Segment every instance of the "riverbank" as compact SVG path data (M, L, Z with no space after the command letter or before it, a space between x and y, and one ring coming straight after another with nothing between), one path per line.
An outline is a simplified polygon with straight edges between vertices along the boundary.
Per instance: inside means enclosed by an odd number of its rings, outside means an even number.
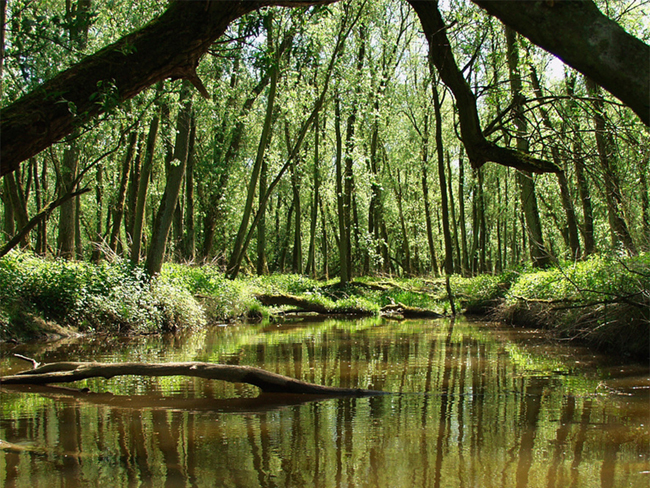
M277 275L227 280L219 268L166 264L158 277L150 280L141 270L122 261L96 264L43 259L28 253L14 252L0 259L0 341L25 341L80 333L141 334L162 333L236 321L259 321L310 320L330 316L365 316L382 315L395 320L412 317L450 316L452 309L444 279L369 277L359 278L342 288L337 280L319 281L296 275ZM451 276L450 287L457 312L483 316L515 325L544 329L559 337L582 341L607 352L643 359L650 357L650 257L647 253L633 258L595 256L584 262L559 265L547 271L526 270L469 278Z

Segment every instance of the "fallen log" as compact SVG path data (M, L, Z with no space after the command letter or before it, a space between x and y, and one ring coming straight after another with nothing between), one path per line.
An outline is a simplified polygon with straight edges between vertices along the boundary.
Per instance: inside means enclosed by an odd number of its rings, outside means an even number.
M264 392L338 396L369 396L387 394L385 392L355 388L332 387L309 383L254 367L249 366L229 365L199 362L153 363L138 363L61 362L44 364L36 368L12 375L0 377L0 384L6 385L17 384L33 384L68 383L96 377L110 378L125 375L154 376L186 376L225 381L233 383L247 383L258 387Z

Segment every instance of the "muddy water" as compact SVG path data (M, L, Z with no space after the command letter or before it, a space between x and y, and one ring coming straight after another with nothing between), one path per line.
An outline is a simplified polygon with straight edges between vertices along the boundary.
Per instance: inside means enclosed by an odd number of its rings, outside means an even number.
M68 360L125 361L208 361L257 366L312 382L331 385L377 389L395 393L381 397L313 400L309 397L258 393L256 387L177 377L152 379L131 377L91 380L64 388L0 388L0 486L35 487L93 486L318 487L648 487L650 483L650 374L647 366L608 362L585 351L545 342L533 331L520 332L456 320L393 322L371 321L284 325L230 326L174 338L86 339L43 345L0 348L0 375L24 369L28 364L11 357L16 352L47 362Z

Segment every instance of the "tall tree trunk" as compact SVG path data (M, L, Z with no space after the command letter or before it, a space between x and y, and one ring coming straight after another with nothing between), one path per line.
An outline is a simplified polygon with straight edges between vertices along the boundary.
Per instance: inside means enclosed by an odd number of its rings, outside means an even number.
M241 262L244 251L244 244L249 226L249 222L252 212L255 193L266 149L270 143L277 86L279 72L277 53L270 68L270 85L264 122L254 165L248 187L246 200L239 229L233 246L233 250L228 265L228 273L233 275ZM274 51L273 24L272 16L270 14L265 20L265 24L267 32L268 51L271 53Z
M525 217L531 259L534 267L544 267L549 265L552 259L548 252L544 243L541 224L537 202L534 179L531 172L520 170L517 174L517 178L520 189L520 194ZM511 91L513 99L514 123L517 130L516 144L517 150L523 153L528 153L529 146L527 138L527 122L524 115L522 89L522 83L519 68L519 55L518 42L515 31L506 27L507 54Z
M48 248L47 219L43 219L38 225L37 252L44 256L47 254ZM44 157L42 160L42 168L40 174L40 186L42 194L42 201L44 204L48 191L48 177L47 170L48 166Z
M81 234L81 201L78 197L75 200L75 220L76 218L75 227L75 256L77 260L83 260L83 246Z
M372 236L376 245L376 254L381 257L381 261L380 269L385 271L389 265L386 247L387 243L382 238L381 228L384 220L383 199L383 190L380 183L379 160L379 135L378 122L376 119L373 128L371 143L371 149L369 162L371 177L371 197L369 206L368 225L369 234ZM379 109L378 103L376 103L375 110Z
M465 204L464 191L465 193L464 182L464 168L462 148L459 148L459 165L458 188L459 212L459 223L461 234L461 267L460 271L463 276L466 276L469 270L468 253L467 232L466 225Z
M447 292L452 314L456 314L454 299L451 290L450 281L450 277L453 272L453 252L450 228L449 208L445 175L444 151L442 133L442 110L441 103L438 91L438 81L435 74L433 62L429 62L429 68L433 79L432 88L436 126L435 134L438 168L441 197L442 220L445 251L445 257L444 266Z
M352 241L353 221L355 225L357 219L353 219L353 201L354 187L353 160L352 156L355 148L355 134L361 84L357 82L352 110L347 119L346 129L344 167L343 184L344 212L345 226L346 234L345 234L347 253L346 259L348 263L350 280L354 271L353 271L352 248ZM362 24L359 29L359 41L360 45L357 57L356 72L358 80L362 73L364 62L366 46L366 28Z
M269 273L266 246L267 241L266 236L266 211L260 217L259 223L257 229L257 262L256 266L258 275L264 275ZM259 192L258 198L259 204L258 209L263 205L263 200L268 188L268 164L265 157L262 162L262 165L260 173Z
M425 114L424 118L422 156L422 170L421 183L423 195L428 246L432 269L434 276L438 276L439 270L435 248L432 224L428 185L429 143L429 115Z
M75 252L75 240L76 232L75 225L77 221L75 215L76 204L74 199L66 201L60 208L59 227L57 246L58 255L66 259L73 259ZM68 146L64 151L61 173L61 179L59 189L59 197L74 191L73 184L77 175L77 167L78 161L76 143L75 141L70 141Z
M478 188L478 204L477 215L479 227L479 243L478 247L479 255L479 263L478 267L479 273L486 273L487 271L486 263L487 241L487 233L484 188L484 169L481 168L477 170Z
M96 168L95 184L96 210L95 235L92 244L92 248L91 261L98 264L102 255L101 249L103 244L102 241L103 204L103 196L104 192L103 177L104 169L103 164L99 163Z
M294 234L292 260L292 273L302 274L302 249L301 226L302 213L301 210L300 183L300 177L298 173L297 163L291 164L291 175L293 198L293 205L295 210L294 217Z
M122 166L120 181L117 194L112 213L112 229L109 241L109 248L114 253L118 250L118 242L120 234L129 179L131 171L131 166L136 148L138 133L137 128L130 133L126 154Z
M453 229L453 242L455 253L454 269L456 273L460 271L460 262L461 258L458 223L456 216L455 204L452 185L453 177L450 159L451 159L449 150L446 151L446 163L447 180L450 211L450 219Z
M147 255L145 268L150 277L160 272L164 258L168 236L172 223L173 216L186 168L189 142L189 138L192 114L191 90L189 82L184 81L181 88L180 100L181 106L177 120L177 128L173 159L176 163L171 168L169 172L164 193L157 212L152 231L151 245Z
M146 205L148 188L153 164L154 154L160 120L160 113L161 107L157 106L156 110L150 124L147 139L144 160L141 169L135 207L132 234L132 242L130 258L132 264L136 265L140 262ZM157 86L157 95L161 94L163 86L161 81Z
M136 150L132 161L127 194L124 209L124 230L128 242L132 242L133 231L135 216L135 209L137 205L137 194L141 177L143 148L144 131L138 131L138 136L136 146Z
M562 204L565 212L567 227L568 238L571 251L572 259L577 259L580 255L580 246L577 221L566 175L566 165L560 156L560 152L557 145L551 145L551 152L553 161L561 170L557 174L560 191ZM531 65L530 70L531 83L535 93L540 100L543 96L538 76L535 67ZM539 111L545 126L550 129L554 129L554 126L546 110L540 104Z
M607 129L605 119L603 98L599 88L592 80L585 78L587 88L593 100L594 111L593 116L595 128L595 135L599 159L605 186L605 196L608 212L610 228L612 236L612 243L615 248L620 242L629 253L636 254L637 252L626 222L619 176L617 172L617 154L612 132Z
M195 158L196 120L192 115L189 145L188 150L186 174L185 183L186 181L185 199L186 199L184 232L183 243L183 256L186 261L193 262L195 258L195 222L194 218L195 206L194 189L195 185L194 180Z
M403 257L402 262L402 266L405 276L410 276L412 272L411 265L410 245L406 225L403 208L403 186L401 182L400 170L398 168L396 172L397 177L397 181L395 186L395 190L398 209L398 215L401 233L402 249ZM404 187L408 185L408 181L405 181ZM408 180L408 173L406 177Z
M591 194L587 178L587 174L584 162L584 154L578 132L580 128L575 121L577 117L578 108L575 99L575 87L576 77L572 76L565 79L566 88L569 99L569 110L572 115L570 122L573 135L572 150L571 152L573 164L575 168L578 189L582 206L583 222L581 228L584 244L584 255L589 256L595 252L594 226L594 219L591 201Z
M335 124L336 154L335 158L336 180L337 210L338 219L339 241L340 281L341 285L347 285L351 279L350 263L348 259L349 253L348 247L350 241L345 236L350 234L346 228L345 211L344 187L343 164L343 145L341 131L341 116L339 96L336 96L335 107Z
M308 256L306 269L306 273L314 279L316 276L316 232L318 217L318 207L320 199L320 157L319 152L320 138L320 127L319 116L317 115L314 121L314 159L313 182L312 202L310 220L310 232Z
M322 243L323 265L323 276L325 280L329 280L329 249L327 229L327 221L328 221L322 200L322 197L318 203L321 211L322 229Z

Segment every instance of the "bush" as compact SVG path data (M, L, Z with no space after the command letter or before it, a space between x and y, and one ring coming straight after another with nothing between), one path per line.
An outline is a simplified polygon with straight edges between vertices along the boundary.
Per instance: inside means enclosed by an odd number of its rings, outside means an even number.
M594 256L585 261L544 271L540 271L523 274L511 288L504 306L499 310L498 317L518 324L554 329L563 336L583 339L602 348L626 353L638 357L647 357L650 349L650 257L647 253L633 258L623 258L615 256Z
M203 311L188 289L160 278L149 280L141 268L133 267L122 259L112 263L95 264L60 260L46 260L28 253L15 251L0 259L0 299L2 303L0 317L0 334L6 336L23 336L26 332L25 316L30 314L66 326L73 326L83 330L110 332L126 332L149 333L203 325L205 321Z

